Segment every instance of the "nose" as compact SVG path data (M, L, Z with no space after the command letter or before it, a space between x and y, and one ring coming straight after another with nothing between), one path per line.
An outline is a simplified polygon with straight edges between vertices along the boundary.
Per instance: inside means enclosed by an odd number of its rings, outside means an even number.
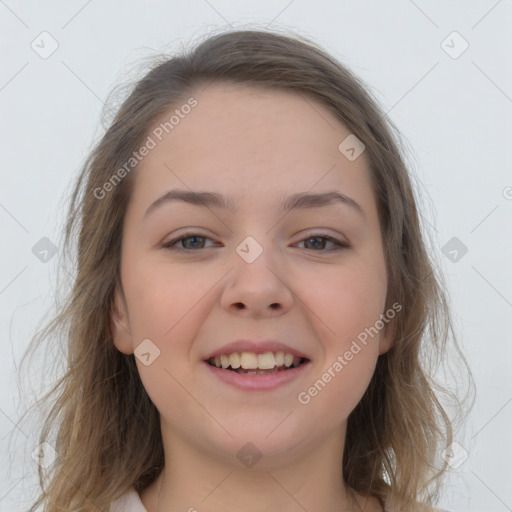
M240 315L254 317L269 317L282 315L289 310L293 302L293 294L287 282L286 269L284 265L279 265L276 258L272 257L271 250L264 249L254 260L245 257L244 249L254 250L250 240L248 245L241 244L233 256L234 266L227 276L227 281L222 293L221 305L228 312Z

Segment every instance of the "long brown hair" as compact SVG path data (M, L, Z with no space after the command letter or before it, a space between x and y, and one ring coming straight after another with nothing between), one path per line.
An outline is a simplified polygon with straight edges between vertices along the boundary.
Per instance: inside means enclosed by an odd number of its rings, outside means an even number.
M136 167L99 199L98 192L144 142L157 119L185 101L196 89L222 81L284 89L327 106L364 144L379 214L389 282L386 310L396 301L404 307L396 319L396 334L392 349L379 357L373 378L363 398L349 417L342 469L348 486L359 494L373 496L399 510L418 510L418 503L426 503L425 510L433 510L446 464L439 455L453 440L453 422L440 401L442 397L463 403L434 380L434 373L451 340L460 364L466 365L455 338L444 283L427 248L414 191L397 130L382 111L366 86L346 68L314 43L300 36L261 30L236 30L214 35L180 55L160 60L136 83L84 165L72 193L64 235L64 247L76 249L72 286L62 306L48 325L33 339L34 344L61 334L68 357L65 372L41 401L52 403L41 430L40 442L49 441L59 456L49 468L38 467L42 492L31 510L44 503L46 512L59 512L108 510L113 500L132 486L139 492L152 483L163 469L164 457L158 411L149 398L139 377L134 356L121 353L113 345L111 327L111 307L116 287L121 290L120 265L123 220L132 189ZM55 442L50 441L52 432L57 432Z

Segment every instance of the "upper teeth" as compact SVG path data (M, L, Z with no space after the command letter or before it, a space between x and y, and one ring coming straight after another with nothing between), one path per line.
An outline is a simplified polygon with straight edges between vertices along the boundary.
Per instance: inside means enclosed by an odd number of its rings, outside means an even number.
M257 354L249 352L223 354L212 359L217 368L227 368L230 366L234 369L240 368L247 369L271 369L277 366L287 366L285 367L297 366L301 362L301 358L281 351L276 353L268 352L261 354Z

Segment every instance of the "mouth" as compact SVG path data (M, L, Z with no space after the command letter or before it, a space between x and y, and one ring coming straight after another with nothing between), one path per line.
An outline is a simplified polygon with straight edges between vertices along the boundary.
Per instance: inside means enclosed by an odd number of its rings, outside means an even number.
M278 352L266 352L262 354L258 354L250 352L235 352L212 357L206 360L209 365L215 368L245 375L266 375L293 370L293 369L308 363L309 359L280 351Z

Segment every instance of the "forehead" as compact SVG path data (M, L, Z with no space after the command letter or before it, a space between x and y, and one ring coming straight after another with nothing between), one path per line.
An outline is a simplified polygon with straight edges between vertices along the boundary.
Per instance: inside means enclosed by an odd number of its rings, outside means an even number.
M228 196L241 198L240 205L258 202L263 198L282 198L282 191L299 192L339 189L348 195L357 195L363 203L370 192L367 163L363 155L351 162L337 148L351 133L326 106L306 96L285 90L227 83L210 85L190 93L197 103L192 109L180 109L187 99L156 120L148 133L157 144L141 162L136 172L134 199L148 203L167 189L176 188L195 190L217 190ZM168 127L159 140L154 134L158 127ZM175 115L172 125L168 122L174 113L182 115Z
M336 142L340 135L351 133L336 118L327 107L304 95L288 90L242 84L211 84L195 93L197 105L169 135L168 142L173 145L178 156L183 139L187 139L184 151L193 147L198 150L197 157L212 156L222 148L229 149L233 157L241 157L250 155L269 156L286 152L290 158L297 158L315 146L317 150L330 148L337 150Z

